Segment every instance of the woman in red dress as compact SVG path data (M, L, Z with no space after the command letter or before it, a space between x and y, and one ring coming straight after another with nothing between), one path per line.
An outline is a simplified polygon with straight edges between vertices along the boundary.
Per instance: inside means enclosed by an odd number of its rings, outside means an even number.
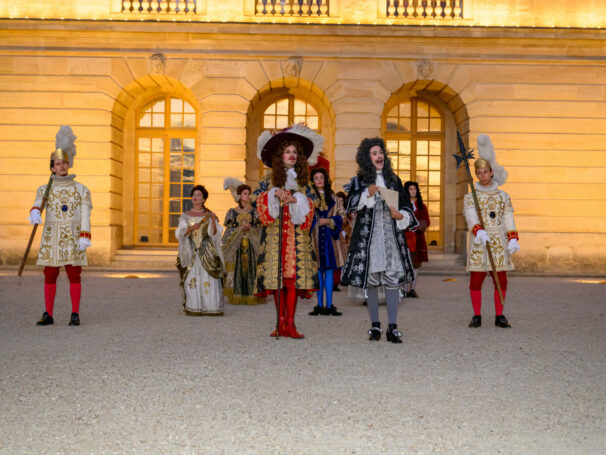
M414 280L409 284L409 288L406 296L416 298L418 297L415 288L419 270L423 262L428 262L428 258L427 245L425 237L425 232L430 224L430 221L427 206L423 203L421 194L419 188L418 183L413 181L407 181L405 184L405 192L409 197L410 201L413 206L415 218L419 221L419 226L411 230L406 231L407 242L412 256L414 271Z

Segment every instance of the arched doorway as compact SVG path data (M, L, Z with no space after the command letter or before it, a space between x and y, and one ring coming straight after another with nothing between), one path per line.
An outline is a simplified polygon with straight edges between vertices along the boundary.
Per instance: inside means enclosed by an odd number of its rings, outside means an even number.
M429 212L431 223L426 233L428 247L436 249L442 249L444 244L443 227L443 184L444 134L444 117L440 109L430 102L418 97L413 97L408 99L395 99L386 105L382 121L387 148L392 157L394 169L403 182L410 180L418 182L421 194Z
M134 233L133 244L139 246L152 246L173 245L177 243L174 233L181 213L189 208L189 197L195 181L196 136L197 114L193 106L183 99L169 94L165 94L148 102L136 114L135 145L134 220Z

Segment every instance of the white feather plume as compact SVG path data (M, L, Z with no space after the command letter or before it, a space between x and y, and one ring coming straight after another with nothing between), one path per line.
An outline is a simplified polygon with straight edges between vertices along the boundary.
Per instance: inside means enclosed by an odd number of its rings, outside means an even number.
M73 167L74 162L74 158L76 155L76 147L74 142L77 138L74 134L71 127L62 125L56 135L55 149L61 149L69 158L69 168Z
M478 136L478 151L479 157L484 159L490 163L493 173L493 180L500 186L506 182L508 175L508 173L505 168L497 163L493 145L488 135L482 134Z
M237 188L245 183L240 180L235 178L233 178L229 177L224 180L223 186L224 190L225 190L229 189L231 193L232 196L236 202L239 202L240 197L237 193Z

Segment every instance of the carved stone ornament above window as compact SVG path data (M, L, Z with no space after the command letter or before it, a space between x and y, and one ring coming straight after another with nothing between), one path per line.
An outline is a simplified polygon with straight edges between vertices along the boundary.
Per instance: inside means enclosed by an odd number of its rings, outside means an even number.
M430 79L433 74L434 70L434 64L430 60L426 59L418 60L416 67L417 67L417 79Z
M290 57L283 65L283 73L284 77L300 77L303 62L302 58L298 57Z
M165 75L166 71L166 57L161 53L155 53L149 57L150 74L155 75Z

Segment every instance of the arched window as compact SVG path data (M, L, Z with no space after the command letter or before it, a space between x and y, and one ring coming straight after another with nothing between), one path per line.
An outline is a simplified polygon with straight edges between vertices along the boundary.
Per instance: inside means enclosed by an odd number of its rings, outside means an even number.
M141 109L137 117L136 141L135 206L135 236L134 243L138 245L162 245L173 244L177 242L174 234L181 212L190 209L190 193L195 181L195 159L196 113L192 105L182 99L167 95L150 102Z
M383 120L383 130L385 134L386 144L391 156L394 169L403 182L410 180L418 182L424 202L428 208L431 224L426 234L428 246L443 247L442 227L443 223L442 196L444 136L444 119L442 113L430 103L418 98L412 98L407 100L390 103L386 108Z
M317 109L307 102L291 95L287 97L277 100L266 108L261 119L261 131L268 130L281 130L293 124L302 124L320 133L321 120ZM263 175L267 168L260 162L260 175Z

